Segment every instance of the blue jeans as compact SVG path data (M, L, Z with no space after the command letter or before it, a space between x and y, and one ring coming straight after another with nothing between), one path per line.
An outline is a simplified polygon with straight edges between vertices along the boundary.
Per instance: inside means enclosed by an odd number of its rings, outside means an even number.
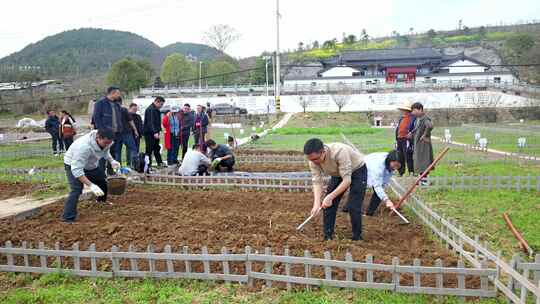
M138 152L134 137L132 133L123 133L116 138L114 144L111 148L111 154L115 160L121 163L122 146L124 145L126 146L127 164L128 166L131 165Z
M167 165L179 163L178 162L178 157L180 145L180 137L174 136L176 135L171 135L171 147L172 148L167 151Z
M78 200L82 192L84 186L78 179L74 177L71 171L71 166L64 164L66 172L67 179L69 183L71 189L68 197L66 201L65 200L63 215L62 217L64 221L75 221L77 216L77 208ZM93 170L84 170L85 176L93 183L100 187L106 195L97 198L98 202L105 202L107 197L107 192L108 188L104 170L99 167Z

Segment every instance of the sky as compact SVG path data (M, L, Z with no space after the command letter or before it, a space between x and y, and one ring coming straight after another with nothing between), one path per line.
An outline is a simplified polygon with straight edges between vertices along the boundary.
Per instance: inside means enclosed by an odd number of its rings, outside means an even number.
M274 51L276 46L276 0L113 0L93 0L89 1L71 0L27 0L23 1L10 1L9 5L2 8L4 13L0 19L0 58L20 50L27 45L62 31L86 27L101 28L128 31L138 34L162 46L177 42L205 43L204 34L212 25L226 24L236 29L241 35L240 39L228 48L226 52L237 58L259 55L264 51ZM456 29L460 19L469 27L491 24L508 23L540 19L540 1L536 0L386 0L368 1L364 0L280 0L280 41L281 49L295 49L300 41L309 44L316 40L320 42L334 38L341 40L343 33L359 35L362 29L366 29L368 34L375 37L389 35L394 31L406 34L412 27L414 32L422 32L430 29L441 30Z

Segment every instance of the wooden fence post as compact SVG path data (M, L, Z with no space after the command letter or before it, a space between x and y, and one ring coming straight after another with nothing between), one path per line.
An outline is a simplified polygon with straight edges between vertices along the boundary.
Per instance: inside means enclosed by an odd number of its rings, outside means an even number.
M436 288L441 289L442 289L444 285L443 284L443 276L442 272L437 272L436 275ZM443 267L443 263L442 263L441 259L437 259L435 262L435 266L438 267ZM439 295L438 298L441 298Z
M72 246L72 250L75 254L73 257L73 265L75 273L80 271L80 258L78 254L79 254L79 242L75 242Z
M465 283L465 275L463 274L459 274L457 275L458 281L458 288L462 290L466 288ZM460 269L461 269L465 268L463 260L460 258L458 261L457 267ZM465 299L465 297L460 297L460 298L463 302Z
M476 243L474 247L474 258L477 262L479 259L479 252L478 247L480 244L480 240L479 235L475 235L474 238L475 243Z
M367 270L366 275L366 279L368 283L373 283L374 281L374 275L373 270ZM373 255L369 254L366 257L366 263L369 264L373 264Z
M353 269L351 268L346 268L346 281L354 281L353 274ZM345 260L348 262L353 262L352 254L348 251L347 251L345 256Z
M113 277L120 271L119 259L113 255L115 255L115 253L119 252L119 248L115 245L113 245L111 249L112 256L111 261L112 265L112 269Z
M392 261L393 269L392 278L392 282L394 285L395 291L400 285L400 274L397 270L397 266L399 266L399 257L393 257Z
M155 263L156 265L155 260L147 257L148 262L149 266L149 271L151 275L156 271ZM154 248L153 244L149 244L147 247L147 253L154 253Z
M191 273L191 261L187 259L186 259L184 263L185 263L185 273ZM186 255L189 254L189 250L188 246L183 246L183 251L182 253Z
M305 274L305 278L310 278L311 276L311 265L309 264L305 264L304 268ZM305 250L304 253L304 257L307 258L311 258L311 254L310 254L309 250ZM307 290L311 290L311 286L308 284L306 284L306 288Z
M59 254L56 258L56 267L57 269L61 269L62 267L62 258ZM60 250L60 244L59 242L55 242L55 250L58 251Z
M24 266L27 267L30 265L29 262L29 258L27 254L24 254L23 257L24 262ZM27 247L27 242L25 241L23 241L21 247L24 249L28 248Z
M414 274L413 280L414 282L414 287L416 288L420 288L421 286L421 275L420 273L415 271ZM421 263L420 259L416 258L413 261L413 266L415 266L415 270L421 267Z
M481 278L481 290L486 291L488 290L488 276L484 275L482 275ZM482 269L486 269L487 267L487 262L484 260L483 260L480 265Z
M265 262L265 272L268 274L272 274L272 264L274 264L270 261L266 261L268 262ZM269 256L273 255L271 253L271 248L267 247L265 249L265 255ZM272 287L272 281L270 280L266 280L266 287Z
M223 270L223 274L225 275L229 275L230 273L229 263L228 260L224 259L222 263ZM226 256L228 253L228 251L226 247L222 247L221 252L222 254ZM227 279L226 280L227 282Z
M203 264L204 272L207 277L209 277L210 273L210 263L208 259L208 254L209 254L207 246L203 246L202 249L203 260Z
M246 274L248 277L248 284L247 282L248 287L252 287L254 286L253 282L253 278L251 277L252 263L250 259L251 249L251 247L250 246L246 246L245 249L246 259L245 266L245 270Z
M172 260L168 258L166 259L167 271L167 272L171 274L174 273L174 265ZM164 246L164 253L168 254L172 254L172 249L170 245L168 244Z
M325 278L327 280L332 280L332 270L331 266L324 266ZM331 260L331 255L329 251L325 251L324 254L325 261L326 260Z
M285 273L288 278L291 274L291 264L287 262L285 264ZM287 289L289 292L292 288L292 284L289 282L286 283ZM289 256L289 248L285 248L284 251L284 256Z
M91 262L91 269L92 273L97 274L97 261L95 256L92 256L90 260ZM96 250L96 245L93 243L89 246L88 251L92 252L95 252Z
M138 271L138 260L134 258L130 258L130 265L131 271ZM134 245L132 244L130 244L128 250L128 252L133 253L137 251Z
M14 258L12 254L11 253L7 253L9 254L6 254L7 258L7 265L10 266L14 266ZM11 249L12 247L12 242L8 240L7 242L6 240L5 246L7 249Z

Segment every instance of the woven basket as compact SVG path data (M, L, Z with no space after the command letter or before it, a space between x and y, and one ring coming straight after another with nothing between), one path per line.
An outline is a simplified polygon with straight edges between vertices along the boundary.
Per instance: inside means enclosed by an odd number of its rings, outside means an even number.
M107 178L108 186L108 194L115 195L121 195L125 193L127 186L127 179L124 177L116 176L112 176L114 177L109 177Z

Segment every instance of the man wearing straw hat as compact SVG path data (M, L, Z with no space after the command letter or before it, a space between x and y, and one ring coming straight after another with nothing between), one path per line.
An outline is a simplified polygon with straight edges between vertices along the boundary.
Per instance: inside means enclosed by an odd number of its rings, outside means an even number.
M400 163L404 165L402 165L398 172L402 177L405 172L405 163L407 166L409 174L414 174L413 154L412 133L416 117L411 114L411 102L405 100L398 108L401 112L401 116L399 120L395 131L396 141L396 149L400 156Z

